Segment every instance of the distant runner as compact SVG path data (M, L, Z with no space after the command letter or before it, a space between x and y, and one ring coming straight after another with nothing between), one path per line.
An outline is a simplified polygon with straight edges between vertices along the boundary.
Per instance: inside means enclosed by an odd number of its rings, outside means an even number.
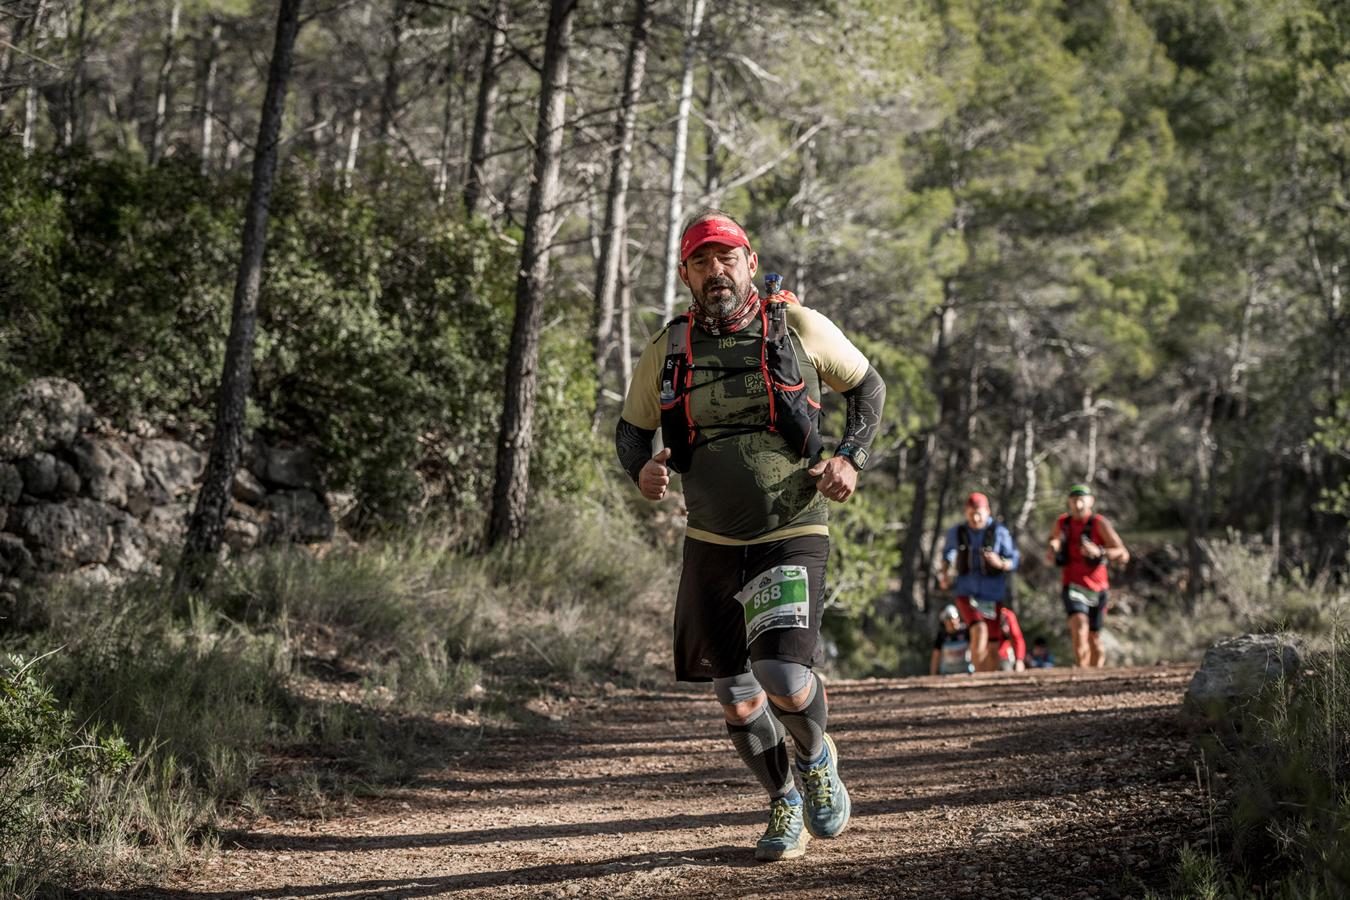
M1129 560L1129 554L1116 531L1106 517L1093 513L1094 499L1090 487L1083 484L1071 485L1068 495L1069 513L1060 516L1053 527L1048 543L1047 561L1062 568L1062 598L1077 665L1081 667L1100 667L1105 665L1105 654L1099 635L1108 607L1108 560L1124 566Z
M1007 527L992 520L988 499L985 494L977 492L969 495L965 507L965 522L952 527L947 532L939 576L939 586L954 593L956 606L970 631L972 661L977 671L991 671L998 668L1013 668L1025 656L1025 647L1014 613L1010 630L1003 627L1001 616L1008 594L1010 577L1020 563L1020 554ZM1013 645L1010 633L1006 638L1010 647L1021 645L1014 660L1003 666L1001 657L990 651L1001 643L1009 630L1016 632L1017 642Z
M742 227L725 213L711 209L695 217L681 240L679 275L694 299L690 312L671 321L648 346L637 365L615 437L620 461L645 498L659 502L666 494L671 470L682 473L688 517L675 615L675 675L679 681L712 681L734 747L770 797L769 823L755 850L757 860L777 860L801 856L810 837L835 837L847 826L852 803L838 772L837 748L826 733L827 699L824 684L811 668L823 661L819 635L829 549L827 500L843 503L852 495L880 422L886 386L861 352L825 316L775 295L761 299L752 282L759 262ZM847 403L846 429L832 457L824 460L818 425L822 384L844 395ZM794 783L784 733L792 735L801 790ZM653 457L652 440L659 427L665 447Z
M942 611L930 659L930 675L968 674L975 672L970 656L969 630L962 624L959 612L954 605L949 604Z

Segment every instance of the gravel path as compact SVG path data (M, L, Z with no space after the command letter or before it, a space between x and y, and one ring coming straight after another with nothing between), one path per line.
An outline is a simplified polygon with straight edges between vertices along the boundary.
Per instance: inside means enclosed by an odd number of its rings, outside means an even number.
M595 701L568 707L554 731L489 739L481 749L402 792L365 803L354 814L324 821L274 821L225 834L223 854L170 884L121 895L197 898L502 897L1042 897L1142 897L1148 889L1165 890L1171 862L1183 841L1204 841L1204 800L1197 788L1193 754L1175 716L1191 668L1157 667L1082 674L1066 669L1020 675L832 682L830 730L840 749L842 773L854 799L852 824L841 837L812 841L803 860L756 864L751 849L766 820L766 805L728 743L710 691L616 692L603 713Z

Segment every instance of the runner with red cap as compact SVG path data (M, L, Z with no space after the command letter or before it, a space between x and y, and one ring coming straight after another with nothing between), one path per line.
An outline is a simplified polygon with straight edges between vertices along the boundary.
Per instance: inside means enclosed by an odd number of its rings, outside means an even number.
M1020 562L1020 554L1007 527L993 520L987 495L979 492L969 494L965 506L965 521L947 531L938 583L942 589L953 591L957 608L970 631L971 657L977 671L1024 669L1026 646L1016 615L1008 603L1010 578Z
M827 731L828 707L824 684L813 669L824 659L819 636L829 544L827 501L846 502L853 493L879 424L886 387L862 353L827 318L790 300L780 290L762 298L752 280L760 264L743 229L729 214L711 209L695 217L682 236L679 275L693 297L689 311L670 322L648 346L637 364L615 436L620 461L647 500L666 498L672 471L680 473L688 515L681 578L675 605L675 677L681 681L711 681L733 746L769 796L769 824L756 846L756 858L768 861L801 856L810 837L836 837L848 823L852 803L839 773L837 748ZM824 457L819 414L823 386L841 393L847 404L846 428L832 456ZM790 765L785 736L791 734L797 764ZM653 456L652 442L659 428L664 447Z

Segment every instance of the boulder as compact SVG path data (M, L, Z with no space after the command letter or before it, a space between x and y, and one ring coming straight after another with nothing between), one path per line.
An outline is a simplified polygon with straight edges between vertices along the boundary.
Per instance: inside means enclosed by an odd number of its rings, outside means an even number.
M283 488L298 489L311 488L316 485L317 479L310 452L303 448L292 448L270 447L265 450L263 480L272 485Z
M326 541L332 538L335 530L335 524L329 510L314 492L306 490L283 490L267 496L264 506L272 514L267 536L273 540L287 540L304 543L312 543Z
M226 545L236 554L252 549L258 545L262 535L262 529L257 523L237 518L231 517L226 519L223 538Z
M33 558L21 538L14 534L0 533L0 576L25 576L33 569Z
M76 459L80 475L88 482L88 494L96 500L129 509L135 501L143 501L145 481L141 466L120 442L101 438L90 438L82 436L73 442L71 449Z
M0 506L10 506L16 503L23 492L23 479L17 466L7 462L0 462Z
M28 457L39 451L47 451L73 441L79 432L92 422L93 414L77 384L59 378L44 378L29 382L18 389L0 405L0 460Z
M358 502L355 494L348 492L341 492L331 491L325 493L325 500L332 516L337 521L342 521L357 508Z
M142 527L152 548L159 548L180 545L185 537L191 509L187 503L178 502L151 508L142 520Z
M1305 651L1301 639L1291 633L1245 635L1220 641L1207 650L1202 663L1190 682L1183 700L1183 709L1187 718L1206 725L1225 718L1224 713L1231 708L1247 703L1280 679L1292 679L1298 676Z
M154 567L151 561L152 549L148 534L140 522L130 517L122 517L113 524L113 545L107 562L110 567L130 573L140 573L149 571Z
M136 456L143 474L148 499L155 504L162 504L190 491L205 469L206 455L185 443L169 439L148 439L139 443L136 448Z
M57 499L69 499L79 495L82 484L81 479L75 468L64 460L57 458L56 463L57 485L54 495Z
M266 495L266 490L256 476L246 468L240 468L235 474L232 486L232 496L237 499L246 503L256 504L261 503Z
M113 525L125 516L118 510L106 504L84 497L63 503L43 502L19 508L10 527L25 540L38 562L49 568L68 568L74 565L107 562L114 544Z
M42 498L49 497L56 493L59 482L56 457L48 453L40 451L17 462L17 468L22 479L23 491L33 497Z

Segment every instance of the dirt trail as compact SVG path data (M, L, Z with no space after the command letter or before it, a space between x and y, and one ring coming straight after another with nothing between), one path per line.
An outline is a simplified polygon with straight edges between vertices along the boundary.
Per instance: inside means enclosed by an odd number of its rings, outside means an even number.
M1165 888L1169 864L1181 842L1203 840L1204 816L1188 745L1175 713L1191 669L1161 666L1084 675L1061 669L1017 676L836 682L830 684L831 723L854 804L852 825L839 839L812 841L805 859L757 865L750 849L764 826L766 805L727 742L709 691L619 692L604 715L578 705L552 733L498 737L443 772L429 774L413 788L362 806L360 814L326 821L285 821L225 835L223 854L187 878L137 896L205 898L305 898L477 896L645 897L668 896L1142 897L1147 887Z

